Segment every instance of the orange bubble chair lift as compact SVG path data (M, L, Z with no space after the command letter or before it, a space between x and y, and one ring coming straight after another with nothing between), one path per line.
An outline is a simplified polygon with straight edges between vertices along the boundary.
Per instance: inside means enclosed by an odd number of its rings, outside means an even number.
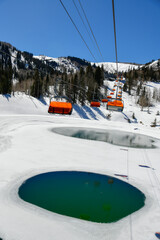
M72 103L70 102L54 101L51 101L50 99L50 104L49 106L48 113L57 114L62 114L71 115L72 113ZM63 96L62 98L64 98Z
M107 103L107 110L115 111L119 111L122 112L124 107L124 105L122 101L117 99L114 100Z
M101 100L103 103L108 102L108 99L103 99Z
M114 95L114 92L111 92L110 95Z
M111 99L113 97L111 96L107 96L108 99Z
M100 102L97 100L93 100L92 102L91 100L90 107L100 107Z
M115 91L115 89L112 89L112 91Z

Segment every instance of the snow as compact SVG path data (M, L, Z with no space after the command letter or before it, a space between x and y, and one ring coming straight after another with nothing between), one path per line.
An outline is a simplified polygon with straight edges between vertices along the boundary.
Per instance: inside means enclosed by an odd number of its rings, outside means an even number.
M149 64L149 68L150 67L157 69L158 68L157 65L158 64L158 60L156 60Z
M17 69L15 70L18 71L17 64L17 60L15 60L17 56L17 50L14 50L14 51L10 49L11 58L12 68L13 68Z
M15 95L0 96L0 202L0 211L1 215L0 228L0 237L6 240L60 240L64 239L83 240L106 240L104 239L116 240L120 239L124 240L135 239L137 240L156 239L155 232L160 231L159 225L160 219L160 164L159 160L160 152L160 147L153 149L140 149L114 145L104 142L79 139L74 138L57 134L52 131L54 128L69 127L106 130L114 130L142 134L147 135L160 140L160 126L154 128L150 126L152 121L156 118L158 123L160 123L160 116L156 116L157 110L160 110L158 103L155 103L150 115L145 111L141 111L134 96L129 96L123 92L124 107L124 114L117 112L111 113L111 120L106 120L107 111L104 104L98 109L91 108L88 106L82 107L75 104L72 116L50 115L47 113L48 107L49 99L38 100L23 93L15 93ZM138 211L114 223L106 224L100 224L64 216L51 212L28 203L19 198L17 193L20 185L28 178L37 174L56 170L76 170L100 173L110 175L118 174L129 175L128 180L118 176L117 178L128 182L138 188L145 194L146 198L145 206ZM152 168L142 168L138 165L147 165ZM134 111L137 120L131 119ZM109 83L111 88L113 83ZM130 124L128 118L132 120Z
M56 58L44 56L45 55L42 55L38 56L34 56L34 58L36 58L40 60L53 62L53 61L57 63L59 66L55 68L58 70L63 71L63 67L67 69L67 71L72 71L76 72L78 70L77 66L73 63L72 64L71 60L63 57ZM116 71L116 63L114 62L102 62L94 63L96 62L91 62L91 65L94 65L102 67L103 64L103 66L105 71L108 71L110 73L115 73ZM141 65L129 63L118 63L118 66L119 72L123 72L128 71L134 69L138 69L136 68L143 66Z
M92 65L95 64L97 66L102 67L102 64L104 69L104 70L109 72L110 73L115 73L117 68L116 65L116 63L114 62L103 62L99 63L92 63ZM140 65L128 63L118 63L118 71L120 72L124 72L134 69L138 69L136 68L140 67Z
M73 71L74 72L75 72L79 69L77 67L74 63L73 64L71 60L64 57L61 57L55 58L42 55L38 56L34 56L34 58L36 58L40 60L51 62L55 62L59 65L53 68L55 68L55 69L60 71L63 72L64 70L65 68L67 72Z

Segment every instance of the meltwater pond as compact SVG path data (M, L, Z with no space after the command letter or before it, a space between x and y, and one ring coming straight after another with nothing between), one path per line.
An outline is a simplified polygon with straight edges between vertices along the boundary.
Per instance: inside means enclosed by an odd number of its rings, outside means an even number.
M90 129L73 127L74 128L68 127L62 127L60 128L55 128L51 130L54 132L63 135L78 138L101 141L107 142L111 144L128 147L139 148L153 148L157 147L158 140L154 138L145 135L128 132L121 131L115 130Z
M145 195L141 191L129 184L116 178L104 175L94 173L73 171L58 171L56 172L51 172L40 174L29 179L24 182L19 189L19 195L23 200L48 210L59 214L72 217L99 223L108 223L116 221L138 210L145 205Z

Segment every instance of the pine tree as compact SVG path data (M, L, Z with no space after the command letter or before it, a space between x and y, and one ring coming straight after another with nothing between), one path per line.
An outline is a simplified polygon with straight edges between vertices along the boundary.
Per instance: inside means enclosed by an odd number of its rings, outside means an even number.
M2 68L1 66L0 75L0 93L3 94L8 94L6 93L10 94L12 90L12 70L11 66L7 67L6 69L2 69Z
M96 68L95 75L95 80L99 87L100 86L103 84L103 76L101 68L99 66Z
M131 95L131 91L133 84L133 80L131 76L129 76L128 81L128 91L129 95Z
M72 99L73 103L76 103L77 102L78 94L78 87L77 89L78 83L78 76L76 73L75 76L73 78L73 90Z
M79 100L82 106L83 105L85 104L86 96L86 86L85 77L85 73L82 67L80 70L79 79L80 77L79 82L79 92L78 90L79 94Z
M44 90L45 94L47 94L48 96L49 92L49 75L47 73L46 79L44 85Z
M125 82L123 87L123 91L126 92L127 90L127 83Z
M40 98L40 97L42 94L42 82L39 75L39 71L37 69L35 72L34 78L34 82L31 89L31 94L33 97Z

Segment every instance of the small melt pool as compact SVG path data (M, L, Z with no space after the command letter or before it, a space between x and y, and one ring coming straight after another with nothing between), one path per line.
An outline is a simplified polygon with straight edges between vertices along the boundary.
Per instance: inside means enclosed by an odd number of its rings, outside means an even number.
M58 214L99 223L109 223L117 221L127 216L143 207L145 203L145 195L141 191L129 184L116 178L104 175L94 173L73 171L59 171L57 172L49 172L35 176L27 180L20 186L18 194L25 201Z
M154 138L145 135L127 132L120 131L116 130L108 130L96 129L74 128L66 127L68 128L62 127L60 128L55 128L51 130L55 133L56 133L67 136L91 140L101 141L116 145L128 147L139 148L156 148L157 146L158 140Z

